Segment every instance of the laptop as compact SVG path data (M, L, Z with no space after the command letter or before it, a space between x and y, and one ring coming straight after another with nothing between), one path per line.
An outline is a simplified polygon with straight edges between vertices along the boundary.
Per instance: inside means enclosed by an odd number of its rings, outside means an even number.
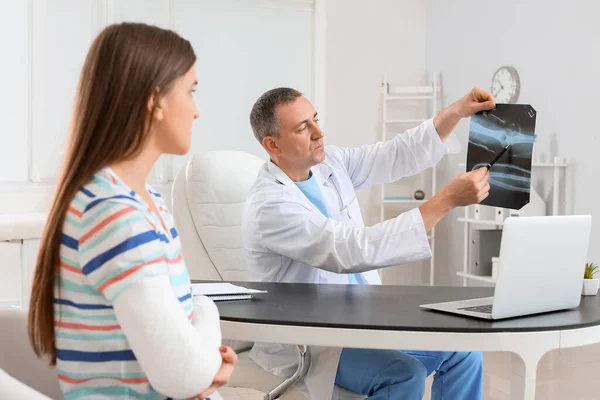
M580 304L584 270L587 256L591 230L592 217L588 215L566 216L510 217L505 220L502 235L497 278L493 297L420 305L421 308L440 311L493 320L554 311L575 308Z

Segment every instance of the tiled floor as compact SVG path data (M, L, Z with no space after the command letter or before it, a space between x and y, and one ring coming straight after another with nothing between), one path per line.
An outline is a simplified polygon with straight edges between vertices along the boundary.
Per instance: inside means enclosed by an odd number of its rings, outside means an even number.
M537 375L536 400L600 400L600 345L591 345L568 349L548 352L539 365ZM512 367L512 353L484 353L484 400L510 400L510 390ZM425 399L430 400L429 389L431 379L429 379Z
M265 394L255 390L244 388L238 388L224 387L219 389L219 393L222 398L226 400L263 400ZM211 399L217 399L219 398L211 395Z

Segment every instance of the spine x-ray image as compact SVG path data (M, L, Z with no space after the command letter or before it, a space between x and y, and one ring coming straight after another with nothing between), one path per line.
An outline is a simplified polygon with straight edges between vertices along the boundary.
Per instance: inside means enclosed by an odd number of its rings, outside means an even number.
M506 145L510 145L508 149L490 169L489 174L490 192L488 197L479 204L514 209L519 209L528 203L530 198L532 153L533 149L536 115L536 111L529 105L507 104L498 104L494 110L479 112L471 117L467 157L467 172L486 166L500 153Z

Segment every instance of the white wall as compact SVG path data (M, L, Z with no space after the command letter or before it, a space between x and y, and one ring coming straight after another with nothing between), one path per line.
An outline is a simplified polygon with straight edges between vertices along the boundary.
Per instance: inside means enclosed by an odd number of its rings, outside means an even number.
M27 148L28 122L28 81L29 75L27 67L28 53L28 7L25 1L14 2L4 1L2 5L2 12L0 12L0 48L3 54L0 64L0 77L2 77L4 95L0 96L0 116L11 116L11 118L3 118L0 127L0 180L7 181L27 180L28 170Z
M181 0L37 0L30 1L4 1L0 3L0 54L9 55L0 62L0 75L5 83L5 95L0 98L0 191L0 213L43 211L49 207L56 177L64 152L71 109L80 70L92 40L103 27L110 23L124 21L139 21L174 29L191 41L198 58L196 69L199 83L195 97L201 116L194 125L191 152L224 149L248 151L265 157L251 131L248 116L253 103L263 91L276 86L293 86L312 96L314 91L313 50L313 14L311 1L282 0L277 2L230 0L201 0L193 2ZM187 157L163 156L153 170L150 180L170 203L170 182Z
M538 112L536 154L548 158L558 154L574 161L569 173L572 182L566 206L571 213L595 213L600 218L595 192L599 169L594 152L600 139L592 117L596 111L600 60L595 51L594 38L600 37L600 28L593 23L600 7L593 2L550 3L539 0L507 0L490 10L488 2L465 0L459 3L440 0L382 0L367 2L360 0L325 0L325 100L322 117L327 142L345 146L355 146L379 140L379 84L385 72L393 85L409 85L426 83L429 71L441 71L445 106L476 85L489 89L492 73L502 64L514 65L519 71L522 83L520 101L532 104ZM86 13L105 13L105 20L139 19L173 26L192 41L200 59L207 59L211 63L199 67L200 89L197 94L201 117L194 128L193 151L227 148L239 149L262 155L262 150L253 140L246 118L253 99L271 86L286 85L297 87L315 102L320 93L314 92L311 48L314 39L311 34L310 16L301 10L257 9L256 5L265 3L227 0L227 4L237 7L238 12L228 11L224 3L146 0L141 8L127 3L105 0L107 7L103 10L79 4L74 10L80 10L83 20L100 22ZM41 48L24 27L31 13L22 2L2 2L0 16L0 47L15 55L13 63L0 63L0 74L15 77L7 83L14 97L0 99L0 114L5 122L0 129L0 181L0 212L22 212L44 210L48 205L53 187L47 184L6 184L27 177L28 133L33 127L33 138L60 128L63 117L50 116L48 125L28 125L29 108L27 61L30 53L21 46L33 40L33 50ZM456 222L460 210L447 217L438 227L436 283L461 283L455 274L462 264L462 226ZM378 187L359 192L359 199L367 225L378 222ZM438 168L438 188L463 171L456 165L466 157L464 150L460 155L447 157ZM420 283L422 266L396 268L385 276L392 283ZM171 178L182 161L170 157L158 173L164 179ZM66 112L73 83L68 81L59 97L60 112ZM32 94L41 93L46 104L52 104L55 82L50 89L32 88ZM466 150L468 120L459 125L457 132ZM87 29L72 50L78 54L91 37ZM592 245L599 240L599 230L594 227L590 259L597 260L600 254ZM66 57L69 70L76 69L81 61L73 54ZM67 40L71 32L65 27L52 34L59 40ZM230 32L238 26L243 38L239 42ZM158 185L158 189L168 195L169 182ZM551 187L542 183L542 192L546 197ZM267 30L286 33L282 35L266 35ZM276 60L263 68L264 58ZM548 181L551 176L540 176L537 182ZM54 24L71 23L61 17ZM33 4L53 4L50 0L40 1ZM39 105L37 115L47 115ZM44 56L33 51L33 60ZM223 32L206 38L223 27ZM256 30L262 23L266 31Z
M490 90L492 73L501 65L513 65L520 72L521 92L518 102L531 104L537 111L536 132L538 136L534 151L539 158L551 159L554 155L570 158L568 177L572 183L566 198L566 209L571 213L592 213L595 219L589 255L590 260L600 261L600 250L597 245L600 239L600 204L598 200L600 165L596 160L600 142L600 132L597 125L600 60L597 43L600 33L597 17L600 13L600 3L591 1L553 2L538 0L508 0L493 3L477 0L450 2L443 0L427 0L427 69L441 71L446 104L459 98L474 85ZM447 244L438 240L437 276L445 282L458 284L461 280L454 274L462 265L462 225L455 221L462 211L452 212L438 227L438 236L447 238ZM463 121L457 131L463 145L463 153L450 158L438 177L440 184L444 184L462 171L456 164L465 160L468 134L468 121ZM547 195L551 187L551 176L534 169L534 184L551 203Z
M326 0L326 88L325 137L326 143L344 146L359 146L365 143L376 143L380 138L380 84L384 73L392 85L413 85L424 84L428 81L425 69L425 27L426 11L425 2L418 0L379 0L375 1L353 0ZM421 284L422 280L423 264L410 265L384 270L385 283ZM379 188L370 188L359 192L359 200L366 224L370 225L379 222ZM397 209L398 214L405 210Z
M194 124L192 136L192 152L223 149L247 151L267 160L267 155L253 135L249 121L249 115L253 104L264 91L280 86L294 87L311 97L313 93L313 13L309 10L293 8L265 8L257 6L257 2L241 0L204 0L192 2L175 2L173 19L176 30L191 41L199 59L196 70L198 79L196 102L201 116ZM177 170L188 157L178 157L172 166Z

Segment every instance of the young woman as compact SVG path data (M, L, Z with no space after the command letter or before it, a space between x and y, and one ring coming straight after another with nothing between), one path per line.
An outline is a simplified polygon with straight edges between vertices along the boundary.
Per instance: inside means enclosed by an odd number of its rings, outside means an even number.
M222 347L218 313L214 303L205 298L192 298L190 280L183 260L177 231L161 197L145 183L153 165L161 154L186 154L190 147L192 122L199 116L193 98L196 81L194 68L196 58L190 43L171 31L143 24L125 23L106 27L94 41L83 66L76 98L69 146L41 244L33 285L29 318L30 338L37 356L46 356L57 365L60 383L65 399L102 398L135 398L152 399L206 397L230 378L237 357L230 348Z

